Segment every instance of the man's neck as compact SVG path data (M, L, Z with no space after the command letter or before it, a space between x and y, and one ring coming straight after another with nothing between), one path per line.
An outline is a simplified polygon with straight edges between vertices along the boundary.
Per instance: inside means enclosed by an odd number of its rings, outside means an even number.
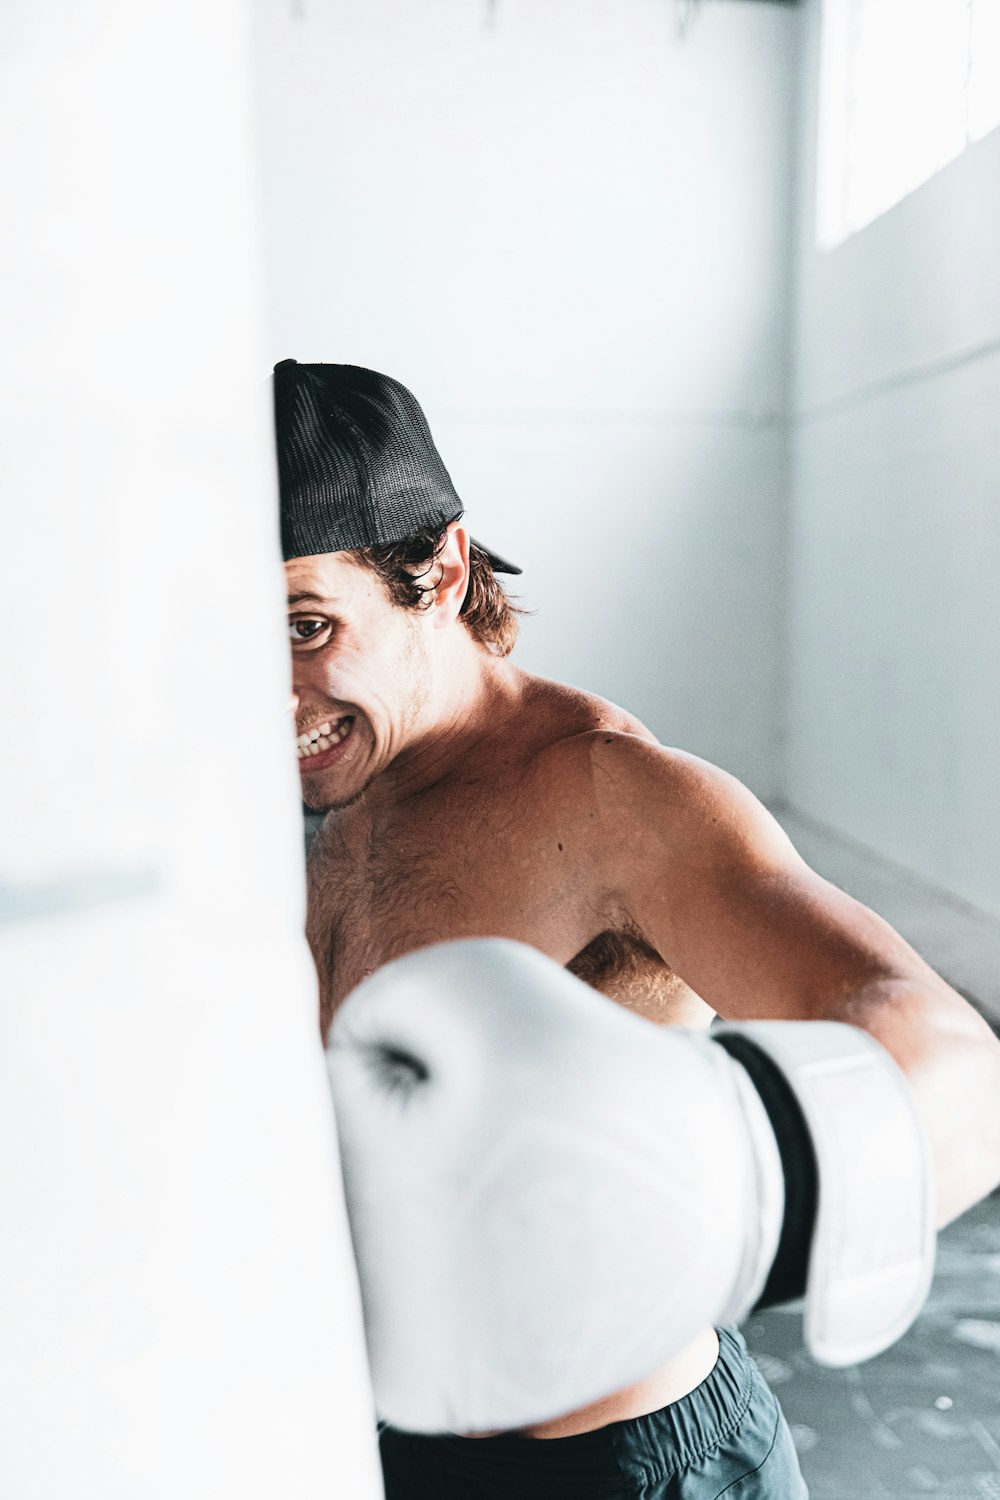
M449 661L441 664L424 723L410 744L370 786L364 797L372 812L380 816L450 782L466 782L477 777L495 760L502 743L502 725L514 712L523 690L525 675L506 658L497 658L470 641L454 653Z

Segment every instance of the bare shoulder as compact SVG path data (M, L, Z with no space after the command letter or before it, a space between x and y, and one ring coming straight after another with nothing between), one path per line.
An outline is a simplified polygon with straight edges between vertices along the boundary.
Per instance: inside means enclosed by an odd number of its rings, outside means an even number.
M654 736L638 719L611 702L555 682L534 679L527 695L525 719L534 723L535 733L525 737L531 776L542 796L563 804L567 802L590 818L595 812L595 759L605 741L660 749Z
M727 771L685 751L659 744L650 734L607 723L568 736L546 748L543 764L562 784L573 787L605 850L604 860L614 862L616 851L628 861L644 855L658 863L667 856L689 868L719 863L759 863L781 867L800 863L792 845L771 814L748 788Z
M619 706L594 694L551 680L525 674L521 712L547 729L541 740L542 749L558 752L559 745L590 733L605 732L632 736L651 744L657 744L655 737L638 718Z

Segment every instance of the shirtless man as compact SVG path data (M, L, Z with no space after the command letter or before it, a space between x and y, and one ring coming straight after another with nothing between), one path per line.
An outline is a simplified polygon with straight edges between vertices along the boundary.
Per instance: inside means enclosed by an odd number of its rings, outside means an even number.
M309 855L308 935L320 980L323 1036L339 1004L359 981L392 958L445 939L490 936L513 938L543 951L609 997L659 1024L705 1029L713 1018L835 1019L865 1028L887 1048L910 1078L928 1128L942 1224L1000 1181L1000 1048L983 1022L884 922L809 871L757 799L727 774L689 755L665 749L628 713L590 695L526 674L509 660L517 620L495 574L516 569L471 541L460 520L462 508L415 400L393 380L354 367L284 363L275 369L276 420L300 766L305 803L329 812ZM625 1479L657 1469L674 1487L642 1493L706 1498L746 1475L741 1497L804 1494L788 1432L737 1334L706 1328L657 1374L587 1408L511 1437L418 1438L387 1430L381 1442L389 1498L446 1494L577 1495L638 1493ZM612 1469L624 1487L607 1489Z

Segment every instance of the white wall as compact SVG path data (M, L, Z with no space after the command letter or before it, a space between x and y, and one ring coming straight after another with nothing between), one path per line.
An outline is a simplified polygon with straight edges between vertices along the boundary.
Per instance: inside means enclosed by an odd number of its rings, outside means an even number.
M785 307L790 184L790 112L799 16L786 6L706 4L683 43L677 39L674 7L642 0L500 0L492 27L482 0L255 0L272 357L356 362L387 370L409 384L422 402L477 533L525 567L521 596L538 614L524 626L523 664L624 702L665 739L727 765L767 796L778 790L783 578Z
M827 255L813 249L813 181L819 5L809 5L795 366L791 548L788 797L794 806L996 917L1000 914L1000 131L988 136L882 217Z

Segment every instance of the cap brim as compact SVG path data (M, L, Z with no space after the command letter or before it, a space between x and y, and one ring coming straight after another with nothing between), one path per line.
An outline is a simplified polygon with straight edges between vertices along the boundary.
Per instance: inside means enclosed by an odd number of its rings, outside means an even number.
M481 543L475 537L470 537L470 541L486 556L494 572L515 575L519 575L523 572L520 567L510 562Z

